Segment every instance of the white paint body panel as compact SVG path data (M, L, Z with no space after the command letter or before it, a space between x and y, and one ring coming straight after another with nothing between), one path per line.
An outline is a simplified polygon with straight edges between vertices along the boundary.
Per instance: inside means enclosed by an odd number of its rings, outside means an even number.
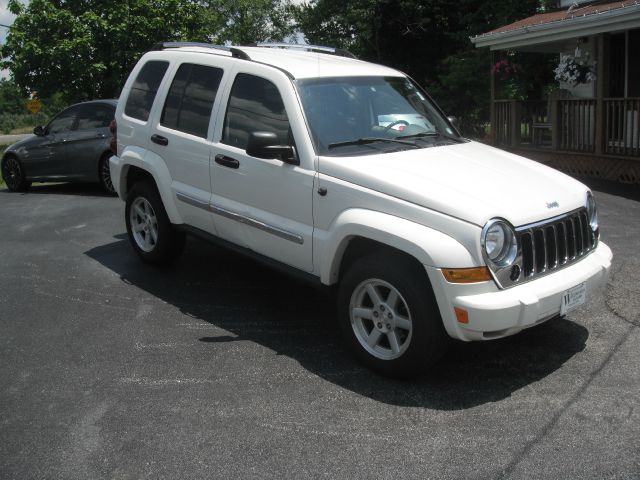
M322 157L319 162L319 172L324 174L398 198L482 226L491 218L502 217L516 226L527 224L567 212L585 205L586 186L564 174L541 164L476 142L455 145L404 151L395 153L354 157ZM547 203L558 202L559 208L548 209Z

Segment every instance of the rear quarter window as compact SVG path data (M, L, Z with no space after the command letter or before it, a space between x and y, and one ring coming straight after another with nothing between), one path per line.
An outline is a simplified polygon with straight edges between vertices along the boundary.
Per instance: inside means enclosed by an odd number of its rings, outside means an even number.
M213 105L223 73L219 68L186 63L180 66L172 82L163 110L160 123L169 128L206 138Z
M125 115L144 121L147 121L160 84L168 67L169 62L163 61L148 61L142 68L138 74L130 90L125 106Z

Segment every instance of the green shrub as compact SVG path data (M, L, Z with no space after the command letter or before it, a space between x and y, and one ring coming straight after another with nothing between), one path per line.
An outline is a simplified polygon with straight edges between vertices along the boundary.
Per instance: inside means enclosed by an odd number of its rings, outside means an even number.
M27 127L34 127L38 125L43 125L47 123L49 119L49 116L42 112L35 114L28 113L24 114L0 114L0 133L8 134L15 129Z

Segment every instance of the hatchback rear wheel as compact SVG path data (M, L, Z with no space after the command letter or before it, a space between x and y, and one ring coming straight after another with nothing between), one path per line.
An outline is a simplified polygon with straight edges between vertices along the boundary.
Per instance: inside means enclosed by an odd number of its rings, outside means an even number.
M104 154L101 158L99 164L99 176L102 187L107 193L114 194L116 193L115 189L112 182L110 170L109 159L111 156L111 154Z

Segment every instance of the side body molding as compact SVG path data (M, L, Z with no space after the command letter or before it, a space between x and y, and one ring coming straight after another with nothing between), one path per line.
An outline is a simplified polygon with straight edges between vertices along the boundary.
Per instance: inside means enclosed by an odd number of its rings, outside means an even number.
M171 223L176 224L182 224L183 221L176 207L171 186L172 181L170 173L163 159L151 151L135 146L129 146L123 150L119 161L120 165L119 186L120 197L126 201L126 190L128 170L132 166L138 167L153 176L164 206Z
M313 243L319 247L314 249L320 257L316 264L321 266L320 277L323 284L334 284L338 279L341 261L348 244L353 238L362 237L396 248L413 256L425 266L455 268L467 268L479 265L467 249L455 239L441 232L405 219L391 215L366 209L355 208L346 210L336 217L328 231L315 230Z

